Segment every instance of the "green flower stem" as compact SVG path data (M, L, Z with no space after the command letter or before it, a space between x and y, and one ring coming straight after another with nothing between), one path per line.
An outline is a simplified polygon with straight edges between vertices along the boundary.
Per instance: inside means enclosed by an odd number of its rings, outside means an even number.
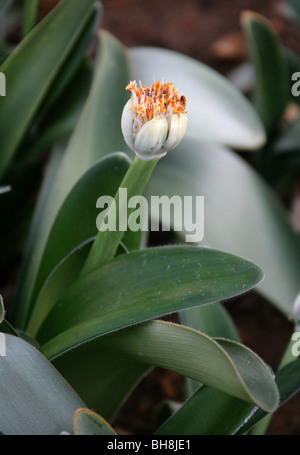
M153 171L155 166L159 159L157 159L146 161L139 158L135 157L125 176L115 197L115 206L111 205L108 211L106 219L109 218L111 210L116 210L116 221L117 231L111 231L108 230L99 232L92 246L91 250L81 273L81 277L93 271L114 257L125 231L118 231L119 220L120 188L127 188L127 195L128 201L132 196L141 195ZM128 209L128 217L135 210L133 209Z
M24 5L24 10L23 31L23 37L26 37L28 33L29 34L36 24L37 15L38 9L38 5L39 1L37 0L25 0Z

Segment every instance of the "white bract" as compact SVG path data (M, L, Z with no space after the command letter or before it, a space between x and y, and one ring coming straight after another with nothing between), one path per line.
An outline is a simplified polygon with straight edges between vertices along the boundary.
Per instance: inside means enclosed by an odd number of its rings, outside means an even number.
M131 93L131 98L126 104L123 110L121 122L121 126L124 138L127 144L136 154L140 158L144 160L158 159L177 146L183 138L187 128L186 105L186 100L184 96L178 96L178 90L170 83L155 82L150 89L142 85L138 88L135 81L129 84L127 88Z

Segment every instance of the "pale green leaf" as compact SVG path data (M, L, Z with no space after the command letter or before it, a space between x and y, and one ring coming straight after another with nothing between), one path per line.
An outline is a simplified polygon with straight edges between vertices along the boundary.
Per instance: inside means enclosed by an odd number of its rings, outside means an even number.
M76 411L74 418L74 435L116 435L115 431L111 427L103 418L94 412L86 409L80 409Z
M26 342L14 336L6 334L6 355L0 358L0 405L1 409L0 418L0 430L3 434L12 435L57 435L64 431L73 432L73 416L78 408L83 408L84 404L78 397L62 377L40 352Z
M223 148L202 145L197 141L186 139L177 149L171 152L158 164L152 176L148 189L150 195L183 196L204 196L205 203L203 244L235 254L248 259L261 267L265 274L265 279L257 289L284 313L290 316L294 301L299 289L300 259L300 245L299 240L292 228L284 210L273 191L247 163L234 153ZM182 219L181 213L176 213L175 218L175 226Z
M138 47L130 50L134 79L148 85L152 85L154 76L158 81L164 77L164 81L173 82L180 92L184 94L187 100L188 122L187 136L198 139L205 142L226 144L226 145L242 149L252 149L260 147L265 141L265 135L264 130L252 106L240 92L225 78L207 66L191 58L173 51L148 47Z
M222 339L222 344L199 332L174 324L157 321L153 321L133 327L102 337L98 337L79 345L53 360L54 364L90 407L97 410L106 418L110 419L118 407L135 383L150 367L157 366L171 370L201 382L240 399L270 410L274 410L278 402L278 393L273 379L269 369L255 354L245 347L234 342ZM85 385L87 381L94 386L87 389Z

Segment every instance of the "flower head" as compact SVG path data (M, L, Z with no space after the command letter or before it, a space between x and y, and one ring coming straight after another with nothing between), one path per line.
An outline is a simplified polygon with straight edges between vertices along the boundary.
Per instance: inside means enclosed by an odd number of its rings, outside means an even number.
M186 107L186 98L182 95L178 95L178 89L171 83L165 83L158 81L154 82L151 89L140 83L139 88L135 80L129 83L126 89L131 92L131 98L124 107L121 123L122 131L127 145L135 152L137 156L144 160L156 159L162 157L170 150L176 147L181 141L186 131L187 126Z

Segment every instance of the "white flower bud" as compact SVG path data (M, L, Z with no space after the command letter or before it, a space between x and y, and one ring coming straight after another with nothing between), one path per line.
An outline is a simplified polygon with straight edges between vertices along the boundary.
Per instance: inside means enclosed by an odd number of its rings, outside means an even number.
M127 88L132 94L131 98L126 104L123 110L121 122L122 132L126 143L136 154L140 159L147 160L162 158L170 150L174 148L180 143L183 138L187 128L187 118L185 114L186 101L185 97L177 94L178 90L170 83L155 82L150 89L141 84L139 89L135 81L129 84Z

